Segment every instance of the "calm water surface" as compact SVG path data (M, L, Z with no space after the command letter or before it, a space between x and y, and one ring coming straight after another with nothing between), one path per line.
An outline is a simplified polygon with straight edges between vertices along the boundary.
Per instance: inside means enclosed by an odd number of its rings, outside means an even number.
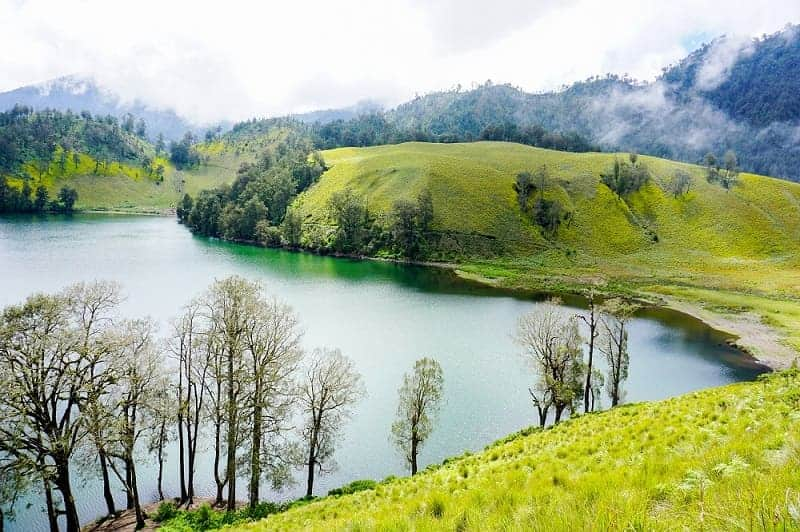
M0 306L18 302L34 291L56 291L73 282L106 279L120 281L127 296L123 310L129 316L150 315L164 325L191 298L202 292L215 278L236 274L261 280L268 291L291 304L303 322L305 347L336 346L355 360L370 395L357 406L335 457L340 465L338 472L320 478L314 488L318 495L355 479L405 474L402 460L389 444L389 429L395 412L398 386L404 374L420 356L433 356L441 362L445 377L445 404L435 431L421 453L422 467L467 450L479 450L496 439L536 422L527 389L533 379L510 337L518 317L538 304L533 299L516 298L455 282L447 272L368 261L354 261L243 246L195 237L170 218L82 215L69 218L0 218ZM665 311L651 311L633 321L630 335L631 363L627 400L634 401L665 398L693 390L754 378L762 369L724 344L725 336L688 317ZM76 493L84 523L97 517L104 511L99 483L90 477ZM32 508L21 510L17 521L9 524L9 530L46 530L46 521L37 498L31 496ZM140 472L140 491L146 499L155 499L154 465L147 461ZM197 478L200 494L214 494L208 453L199 463ZM300 484L271 497L295 497L304 494ZM178 483L167 473L165 492L175 495ZM172 451L166 472L173 471L178 460Z

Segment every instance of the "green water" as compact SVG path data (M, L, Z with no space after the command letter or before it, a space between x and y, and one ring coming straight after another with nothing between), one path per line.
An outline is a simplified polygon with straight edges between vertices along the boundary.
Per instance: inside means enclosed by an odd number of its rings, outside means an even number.
M304 346L335 346L354 359L370 394L355 410L354 418L346 427L336 458L340 466L338 472L320 478L314 490L319 494L355 479L404 474L404 463L389 443L389 430L396 406L397 388L403 375L418 357L434 356L444 368L446 401L435 431L421 452L422 466L468 450L478 450L494 440L536 422L527 391L533 376L519 357L510 336L517 318L537 304L533 299L512 297L455 281L446 271L369 261L356 261L242 246L195 237L170 218L82 215L69 218L0 218L0 306L19 301L33 291L54 291L79 280L107 279L119 281L128 295L122 311L131 316L149 315L164 324L186 301L202 292L215 278L236 274L261 280L268 291L292 304L305 329ZM665 311L650 311L634 321L630 332L631 368L626 388L628 401L666 398L693 390L754 378L762 369L724 344L725 336L688 317ZM97 481L91 478L76 491L82 517L86 522L100 516L103 506ZM29 497L34 506L22 513L9 530L44 530L45 520L35 495ZM148 501L156 496L152 462L141 464L140 491ZM199 493L211 495L214 488L206 453L197 473ZM166 492L175 495L174 451L167 467ZM284 498L303 495L299 486L271 496Z

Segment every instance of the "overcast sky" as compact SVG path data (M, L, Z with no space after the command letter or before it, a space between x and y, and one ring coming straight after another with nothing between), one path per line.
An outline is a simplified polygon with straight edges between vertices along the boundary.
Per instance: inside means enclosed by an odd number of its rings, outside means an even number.
M138 98L156 107L170 107L196 120L240 119L348 105L367 98L393 105L421 93L489 80L511 83L530 91L547 90L603 72L626 73L640 79L653 79L666 64L679 60L699 44L721 34L756 36L777 31L789 22L800 23L800 0L747 1L733 0L529 0L406 0L393 2L336 0L320 1L291 0L278 2L141 0L0 0L0 91L69 74L88 74L126 99Z

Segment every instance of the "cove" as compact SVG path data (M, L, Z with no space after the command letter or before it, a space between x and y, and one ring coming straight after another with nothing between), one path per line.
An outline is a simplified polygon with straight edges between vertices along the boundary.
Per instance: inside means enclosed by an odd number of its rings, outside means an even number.
M346 426L336 457L340 469L318 479L317 494L359 478L381 479L389 475L407 475L402 459L389 444L389 428L393 420L401 377L418 357L433 356L442 363L445 379L445 403L435 431L421 452L421 467L468 450L478 450L497 439L536 422L527 389L533 379L511 338L518 317L536 306L538 297L505 293L459 281L450 271L375 261L357 261L239 245L192 236L172 218L80 214L70 217L13 217L0 219L0 306L16 303L35 291L53 292L77 281L104 279L119 281L127 297L122 310L128 316L152 316L165 330L169 319L179 313L181 306L204 290L214 279L236 274L262 281L267 292L288 302L297 313L305 331L304 346L309 349L318 346L338 347L355 361L370 395L355 408L354 417ZM643 312L633 323L630 332L631 372L626 386L627 402L660 399L700 389L754 378L765 369L725 343L727 336L686 315L660 309ZM103 507L99 484L93 476L76 489L83 524L100 516ZM30 509L20 508L17 520L8 524L8 531L46 530L46 520L34 495ZM139 486L144 501L155 499L155 477L153 460L142 460ZM197 485L200 496L214 493L208 453L199 458ZM173 496L177 491L175 468L177 453L171 448L166 471L165 492ZM302 496L302 484L266 497L286 498ZM579 301L568 300L567 312L581 312Z

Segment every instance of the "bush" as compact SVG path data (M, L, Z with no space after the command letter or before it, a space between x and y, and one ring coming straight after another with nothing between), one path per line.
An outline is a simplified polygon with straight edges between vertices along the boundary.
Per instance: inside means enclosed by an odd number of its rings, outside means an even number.
M166 521L175 517L178 511L176 505L172 502L162 502L159 506L154 516L153 515L153 520L160 523Z
M373 489L378 485L374 480L356 480L342 487L333 489L328 492L329 496L347 495L366 490Z
M281 232L278 227L270 226L266 220L261 220L256 225L256 236L259 243L268 247L280 247L282 244Z

